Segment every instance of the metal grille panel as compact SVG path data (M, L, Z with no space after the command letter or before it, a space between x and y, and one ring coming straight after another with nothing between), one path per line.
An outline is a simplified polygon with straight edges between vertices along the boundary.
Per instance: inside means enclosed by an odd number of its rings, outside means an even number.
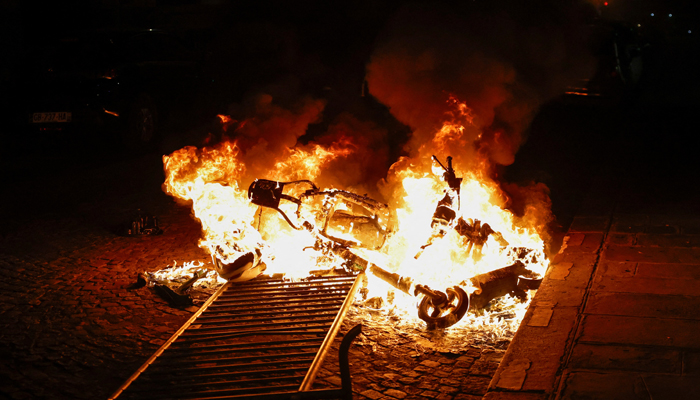
M354 276L314 277L295 282L265 277L242 283L227 283L215 293L187 323L142 366L111 398L130 399L186 399L267 397L276 393L286 393L309 389L315 373L338 330L347 309L359 285L355 275Z

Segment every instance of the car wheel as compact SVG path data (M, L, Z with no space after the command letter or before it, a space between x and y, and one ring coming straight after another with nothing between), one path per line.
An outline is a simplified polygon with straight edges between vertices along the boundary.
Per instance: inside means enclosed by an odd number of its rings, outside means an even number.
M127 118L124 136L124 140L127 147L132 150L144 150L148 149L154 145L157 139L158 119L158 113L154 100L148 95L144 93L137 96L129 108L129 113Z

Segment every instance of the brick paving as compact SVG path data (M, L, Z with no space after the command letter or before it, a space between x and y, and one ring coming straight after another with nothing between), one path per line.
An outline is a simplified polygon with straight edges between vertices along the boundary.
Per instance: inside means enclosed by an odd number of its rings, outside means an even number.
M594 185L567 234L563 251L556 256L515 338L500 364L484 399L542 399L700 399L700 382L698 375L700 316L700 213L697 188L667 180L661 175L648 175L637 181L629 174L625 176L618 171Z
M176 261L206 260L205 254L196 246L200 227L189 216L189 211L159 194L152 162L138 161L85 172L68 171L47 182L30 182L16 190L23 192L23 199L15 199L13 210L3 207L6 224L0 244L0 352L4 361L0 366L0 398L25 399L47 398L56 399L104 399L189 317L190 313L172 308L147 288L130 291L126 289L139 271L159 269ZM160 236L127 238L116 234L118 225L128 220L138 207L148 207L160 216L166 232ZM146 183L155 183L155 189L137 193Z
M387 315L371 313L354 306L349 312L343 325L342 332L359 323L363 324L363 334L356 338L348 353L353 386L354 398L362 400L370 399L375 400L407 399L476 400L483 396L506 350L475 342L467 328L454 328L447 334L428 332L405 321L387 322ZM314 385L319 388L340 385L339 370L337 366L337 353L331 352ZM507 346L507 341L499 345Z
M700 313L697 308L700 303L700 249L698 245L700 220L686 215L629 214L617 211L613 217L609 233L601 249L599 265L594 274L575 337L562 375L563 385L559 395L563 399L574 399L582 396L633 399L687 399L700 397L700 383L698 379L697 360L700 353Z

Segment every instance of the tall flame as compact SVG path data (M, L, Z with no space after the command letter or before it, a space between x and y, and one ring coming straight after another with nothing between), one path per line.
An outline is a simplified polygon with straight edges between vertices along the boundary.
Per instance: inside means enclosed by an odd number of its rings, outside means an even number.
M464 135L465 130L475 130L473 110L454 96L450 96L445 120L429 141L422 144L413 156L400 158L390 169L380 188L387 202L396 212L398 228L380 251L363 252L362 256L387 269L438 289L458 285L470 289L469 277L509 265L523 256L513 249L528 248L527 268L543 274L547 266L541 234L542 222L529 213L527 218L518 217L506 208L508 199L496 182L489 177L486 160L466 160L460 150L476 144L467 138L479 139L480 135ZM235 141L225 141L213 147L198 148L186 147L163 157L165 176L164 190L176 198L191 202L194 215L202 225L203 237L198 244L223 262L231 262L237 255L258 249L266 261L268 272L283 272L292 277L308 275L309 270L318 269L319 255L310 250L316 240L308 230L293 230L274 210L260 209L249 201L246 189L254 177L279 181L314 180L327 170L334 160L351 158L359 149L349 137L342 136L330 145L312 144L288 147L276 155L266 176L250 177L244 152ZM465 238L452 229L426 247L431 235L431 223L436 205L445 194L447 187L438 168L431 160L432 153L442 157L454 156L456 176L462 176L459 205L456 218L487 223L509 244L505 246L490 235L478 258L468 253ZM415 298L396 296L396 305L415 311ZM376 279L370 279L370 293L386 295L386 287ZM266 229L258 231L260 221L264 216ZM229 121L228 117L220 116L223 122Z

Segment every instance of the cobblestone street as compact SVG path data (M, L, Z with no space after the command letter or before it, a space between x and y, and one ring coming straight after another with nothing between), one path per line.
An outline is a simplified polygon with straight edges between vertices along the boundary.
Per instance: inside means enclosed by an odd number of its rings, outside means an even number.
M177 206L159 190L158 166L150 159L141 159L85 172L66 171L48 181L30 181L10 192L20 194L3 206L4 227L0 250L0 289L2 316L0 324L0 350L4 361L0 367L0 397L24 399L43 398L88 399L105 398L112 391L185 321L190 313L172 308L147 288L128 291L127 286L134 282L138 272L163 268L174 261L206 260L205 254L196 246L200 228L190 216L187 208ZM120 224L126 222L139 208L148 209L159 218L165 231L163 235L148 237L127 237L118 235Z

